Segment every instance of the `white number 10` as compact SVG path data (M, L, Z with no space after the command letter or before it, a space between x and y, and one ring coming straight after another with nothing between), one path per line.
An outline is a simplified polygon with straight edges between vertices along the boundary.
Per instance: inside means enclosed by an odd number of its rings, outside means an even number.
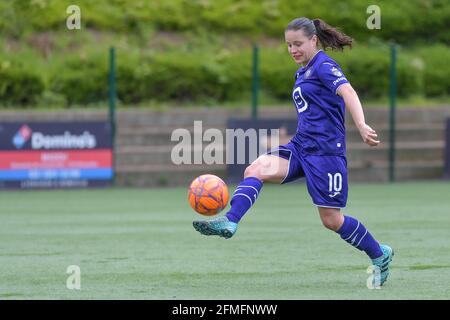
M328 173L329 183L329 192L337 192L341 191L342 187L342 177L341 173L338 173L334 174Z

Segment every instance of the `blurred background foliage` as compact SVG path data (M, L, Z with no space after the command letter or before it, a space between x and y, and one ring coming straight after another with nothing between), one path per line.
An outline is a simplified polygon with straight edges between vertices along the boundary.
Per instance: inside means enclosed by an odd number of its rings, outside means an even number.
M316 0L312 3L304 0L146 0L5 0L0 2L0 104L4 107L65 107L103 103L107 100L108 48L115 45L117 52L118 98L123 106L172 101L180 105L196 104L209 105L248 101L251 94L251 55L253 43L261 47L260 71L263 101L288 103L295 71L297 67L288 54L284 41L284 27L293 19L300 16L312 18L319 17L356 39L354 48L343 53L331 52L363 99L382 99L387 96L389 80L389 42L399 43L398 82L399 97L446 98L450 92L450 7L447 0L372 1L368 0ZM367 6L377 4L381 10L381 30L369 30L366 26ZM66 29L67 6L77 4L81 10L81 30Z

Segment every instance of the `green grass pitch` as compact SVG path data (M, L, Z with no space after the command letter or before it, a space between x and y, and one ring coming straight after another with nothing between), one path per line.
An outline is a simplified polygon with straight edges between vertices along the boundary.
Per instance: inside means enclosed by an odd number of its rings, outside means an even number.
M192 221L201 217L188 206L186 189L120 189L10 192L5 190L0 193L0 299L450 299L450 182L419 182L390 184L351 184L348 205L344 213L356 216L365 224L377 239L392 246L396 252L389 280L381 290L369 290L366 286L368 259L366 255L341 240L338 235L324 228L303 184L268 185L264 187L257 203L243 219L235 236L228 240L200 235L192 228ZM81 290L69 290L66 286L68 265L79 265L81 272Z

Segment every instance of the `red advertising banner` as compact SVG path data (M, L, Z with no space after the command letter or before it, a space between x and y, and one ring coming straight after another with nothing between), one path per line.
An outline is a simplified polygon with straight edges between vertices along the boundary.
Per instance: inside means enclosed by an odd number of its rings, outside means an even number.
M105 149L107 150L94 150L72 151L67 151L63 150L59 151L30 151L26 152L20 151L0 151L0 170L5 169L13 169L64 168L108 168L112 167L112 150Z

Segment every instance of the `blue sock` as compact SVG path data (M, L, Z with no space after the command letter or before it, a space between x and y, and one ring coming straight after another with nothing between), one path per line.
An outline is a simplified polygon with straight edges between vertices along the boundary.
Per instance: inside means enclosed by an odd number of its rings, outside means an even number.
M341 236L341 238L356 248L362 251L365 251L368 256L372 259L378 258L383 255L379 244L368 231L363 224L356 219L350 216L344 216L344 222L340 229L336 232Z
M244 215L255 202L263 185L262 181L255 177L247 177L239 184L235 191L230 203L232 208L227 212L226 216L229 220L233 222L238 223Z

